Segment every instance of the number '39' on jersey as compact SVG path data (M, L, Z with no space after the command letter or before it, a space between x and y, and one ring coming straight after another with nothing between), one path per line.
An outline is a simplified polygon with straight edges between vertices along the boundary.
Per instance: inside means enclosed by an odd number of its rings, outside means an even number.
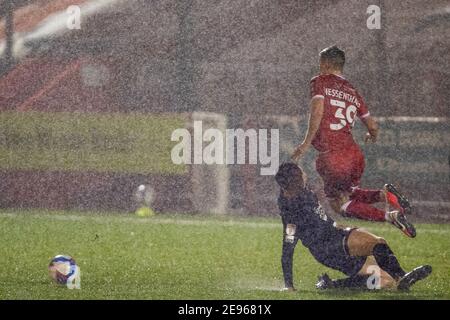
M360 118L364 118L370 115L369 111L362 98L354 87L344 78L340 76L332 74L315 76L310 82L311 90L311 98L318 97L324 99L324 111L318 132L311 143L319 152L344 150L356 144L352 136L351 132L354 125L356 116Z

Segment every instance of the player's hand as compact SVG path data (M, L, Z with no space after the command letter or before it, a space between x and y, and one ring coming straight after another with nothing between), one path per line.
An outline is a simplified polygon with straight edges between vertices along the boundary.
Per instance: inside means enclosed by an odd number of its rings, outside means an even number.
M297 290L296 288L292 287L286 287L280 290L282 292L296 292Z
M309 145L303 143L296 147L291 157L291 159L295 162L296 162L301 158L302 158L307 151L309 147Z
M365 143L371 142L374 143L377 141L377 137L373 135L368 132L367 132L365 136L365 140L364 138Z

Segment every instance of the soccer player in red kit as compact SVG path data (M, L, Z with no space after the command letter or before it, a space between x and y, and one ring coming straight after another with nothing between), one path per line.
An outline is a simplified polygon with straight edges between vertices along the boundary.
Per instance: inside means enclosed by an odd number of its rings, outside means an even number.
M416 233L413 225L409 223L404 214L411 208L407 199L396 190L391 184L387 184L380 190L373 190L363 189L359 187L365 164L363 153L351 134L356 117L360 118L368 130L365 141L376 142L378 132L378 125L371 115L362 98L352 84L342 76L343 67L345 62L345 53L335 46L324 49L320 53L320 74L311 80L311 103L308 129L305 139L295 150L292 156L293 161L298 161L307 151L311 144L319 152L316 162L316 170L323 179L325 195L334 211L343 215L373 221L389 221L410 237L415 237ZM394 207L395 211L383 211L371 205L378 202L384 202Z

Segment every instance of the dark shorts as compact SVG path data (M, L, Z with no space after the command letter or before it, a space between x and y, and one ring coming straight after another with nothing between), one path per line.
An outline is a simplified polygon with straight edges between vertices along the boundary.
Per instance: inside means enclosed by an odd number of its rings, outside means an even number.
M338 197L341 191L350 192L352 187L359 186L361 178L363 174L365 165L364 155L358 146L353 146L344 150L324 152L319 154L316 160L316 169L324 183L324 189L325 195L329 198L333 198Z
M357 228L336 229L335 232L330 233L327 238L314 244L308 248L317 261L328 267L342 272L348 276L354 276L361 270L366 261L367 257L363 257L349 256L347 241L350 233Z

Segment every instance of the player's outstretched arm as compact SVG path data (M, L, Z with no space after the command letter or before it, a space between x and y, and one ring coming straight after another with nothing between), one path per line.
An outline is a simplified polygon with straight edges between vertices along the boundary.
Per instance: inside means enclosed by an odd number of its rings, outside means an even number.
M302 143L296 147L292 156L292 161L298 161L308 150L320 126L321 121L323 116L324 108L323 97L314 97L311 101L309 121L307 133Z
M282 253L281 261L283 274L285 285L284 290L289 291L295 291L293 280L293 257L295 248L298 240L292 233L295 233L295 225L289 224L285 228L285 233L283 238Z
M366 133L365 141L366 143L370 141L374 143L376 142L378 137L379 129L378 125L376 121L373 117L369 116L368 117L362 118L362 122L364 123L368 130L368 133Z
M294 285L293 282L293 257L295 245L296 244L284 241L283 240L282 255L281 261L285 286L284 290L287 291L295 291Z

